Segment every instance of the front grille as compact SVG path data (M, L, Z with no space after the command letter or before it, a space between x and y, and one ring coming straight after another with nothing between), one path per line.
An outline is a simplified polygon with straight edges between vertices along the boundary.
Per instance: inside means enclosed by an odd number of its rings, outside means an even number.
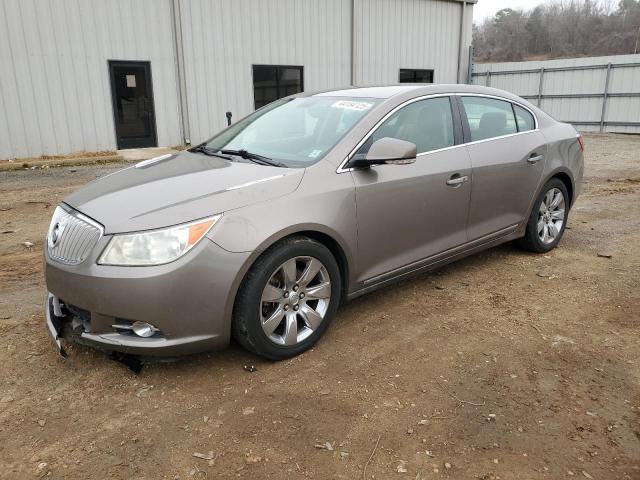
M57 207L54 213L49 230L47 238L47 245L49 256L56 261L70 265L77 265L84 261L88 256L97 243L102 233L100 226L79 214L71 213L61 207Z

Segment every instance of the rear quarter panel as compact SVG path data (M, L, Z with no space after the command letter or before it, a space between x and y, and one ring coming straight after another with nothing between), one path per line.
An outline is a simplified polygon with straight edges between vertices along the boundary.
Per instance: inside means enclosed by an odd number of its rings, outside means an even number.
M572 184L572 194L571 205L573 205L582 189L582 181L584 169L583 153L578 140L578 133L573 126L568 124L555 122L541 129L548 143L548 148L547 159L541 188L547 180L560 172L565 173L570 177Z

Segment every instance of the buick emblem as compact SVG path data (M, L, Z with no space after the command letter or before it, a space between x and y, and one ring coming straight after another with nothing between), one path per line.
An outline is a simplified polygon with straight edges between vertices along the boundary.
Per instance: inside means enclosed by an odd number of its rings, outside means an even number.
M53 227L50 234L49 239L49 246L52 248L56 246L60 238L65 227L65 225L60 223L61 222L57 222Z

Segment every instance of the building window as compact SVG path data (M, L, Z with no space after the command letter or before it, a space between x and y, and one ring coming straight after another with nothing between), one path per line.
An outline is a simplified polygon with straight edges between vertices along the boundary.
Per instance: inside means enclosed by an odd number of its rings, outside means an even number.
M278 99L303 91L303 66L253 65L253 72L254 94L254 104L256 110Z
M434 70L416 69L400 69L399 79L400 83L433 83L434 75Z

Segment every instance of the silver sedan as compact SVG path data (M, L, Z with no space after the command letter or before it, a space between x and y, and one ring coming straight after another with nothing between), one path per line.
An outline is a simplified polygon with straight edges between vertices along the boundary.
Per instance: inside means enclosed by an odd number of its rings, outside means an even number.
M225 347L232 336L244 347L271 360L290 357L309 349L328 328L342 302L501 243L515 240L526 250L543 253L555 248L564 233L570 209L580 192L583 169L583 140L572 126L558 122L523 99L500 90L464 85L408 85L337 90L296 95L269 104L189 151L148 160L99 179L70 195L55 211L46 241L47 327L62 352L62 337L121 354L140 356L172 356Z

